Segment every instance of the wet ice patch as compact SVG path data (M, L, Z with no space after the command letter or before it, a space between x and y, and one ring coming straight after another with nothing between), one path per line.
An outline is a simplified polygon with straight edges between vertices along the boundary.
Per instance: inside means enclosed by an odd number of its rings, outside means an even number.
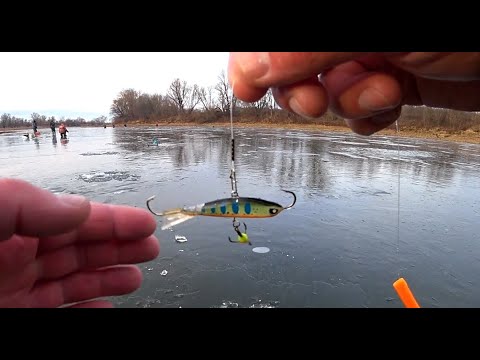
M368 189L366 190L362 190L355 193L359 194L363 194L375 196L390 195L393 193L385 191L384 190L372 189Z
M132 174L126 171L110 171L102 172L94 171L96 172L87 173L79 175L79 179L89 183L96 182L106 182L114 180L119 181L126 181L124 180L134 181L138 180L141 176Z
M125 193L130 191L128 190L121 190L113 192L113 194L117 195L120 194Z
M369 144L364 143L349 141L332 141L332 143L344 144L349 145L354 145L365 146Z
M271 250L267 247L256 247L252 249L253 252L258 253L267 253Z
M239 304L235 302L229 301L225 301L218 307L221 308L238 308L239 306Z
M371 194L375 196L384 195L392 195L390 194L392 193L388 192L382 190L378 190L380 191L375 191Z
M356 159L366 159L365 157L351 154L349 153L341 152L337 152L329 151L328 153L330 154L343 156Z
M266 301L258 300L251 303L253 304L247 305L246 307L251 308L277 308L279 305L279 301ZM223 301L220 305L216 306L212 306L215 308L241 308L245 307L245 306L239 304L239 303L231 301Z
M82 153L79 155L86 156L90 156L107 155L114 155L118 154L118 152L114 152L106 151L108 152L96 153L94 152Z
M160 304L161 302L160 300L149 297L142 299L135 302L135 306L138 307L145 308L149 308L153 305L156 304Z
M257 300L259 301L255 302L248 307L251 308L277 308L279 304L279 301L272 301L262 302L262 300Z

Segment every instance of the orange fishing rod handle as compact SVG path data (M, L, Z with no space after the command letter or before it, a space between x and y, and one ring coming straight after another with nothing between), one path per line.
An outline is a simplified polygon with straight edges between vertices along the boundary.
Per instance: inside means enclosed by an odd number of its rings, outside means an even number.
M393 286L397 293L400 299L403 303L406 308L420 308L419 304L417 302L406 281L404 278L400 278L394 282Z

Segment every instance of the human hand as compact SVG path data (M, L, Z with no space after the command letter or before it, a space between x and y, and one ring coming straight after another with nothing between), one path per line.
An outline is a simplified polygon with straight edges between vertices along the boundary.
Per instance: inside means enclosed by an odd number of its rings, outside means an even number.
M142 274L139 268L133 264L153 260L159 253L159 244L157 238L153 235L156 225L154 218L145 210L124 206L103 204L91 202L82 197L70 196L58 196L20 180L0 178L0 307L57 307L69 304L73 307L112 307L111 302L95 299L101 297L121 295L133 292L141 286ZM92 301L79 303L88 300Z
M398 53L334 52L306 52L274 53L230 53L228 69L229 81L237 98L249 102L258 101L270 87L277 104L283 108L305 117L316 118L321 116L329 109L335 114L346 119L347 124L354 132L364 135L370 135L387 127L399 118L402 105L421 105L465 111L480 111L480 53L471 52L453 53L436 53L420 52Z

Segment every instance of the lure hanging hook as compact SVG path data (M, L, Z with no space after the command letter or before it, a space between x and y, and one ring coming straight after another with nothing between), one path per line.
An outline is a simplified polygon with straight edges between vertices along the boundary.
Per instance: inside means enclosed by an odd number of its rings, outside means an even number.
M241 223L234 218L233 221L233 227L235 231L240 237L242 234L239 229ZM243 223L245 231L245 234L247 231L247 227L244 221Z
M155 198L155 195L150 197L146 200L146 204L149 211L153 214L157 216L162 216L163 214L164 213L159 213L154 211L150 206L150 202Z
M291 194L292 196L293 194L293 202L289 205L284 207L283 210L289 209L293 207L295 204L297 200L295 193L291 191L287 190L281 190L283 191Z
M233 227L238 236L236 241L232 240L230 236L228 238L230 243L248 243L249 245L253 245L252 244L249 240L247 233L247 227L244 221L243 223L245 231L245 232L242 233L239 228L241 224L241 223L236 220L234 217L233 222Z

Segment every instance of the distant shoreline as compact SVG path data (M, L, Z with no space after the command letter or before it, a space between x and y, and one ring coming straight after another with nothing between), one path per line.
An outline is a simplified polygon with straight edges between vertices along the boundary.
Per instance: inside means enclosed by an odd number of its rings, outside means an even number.
M375 134L377 135L396 136L410 138L417 138L439 140L463 143L480 144L480 132L470 130L453 133L443 130L404 129L400 126L398 135L396 130L388 128ZM348 133L353 134L350 128L344 126L296 123L266 123L258 122L254 123L248 122L234 122L234 127L239 128L268 128L297 130L310 131L323 131ZM203 127L207 128L222 127L229 127L231 123L227 122L204 123L200 124L197 122L158 122L158 124L139 122L129 122L126 128L145 127L170 127L174 126L183 127ZM0 129L0 134L15 132L20 130L31 131L31 128L17 128L15 129ZM123 124L117 124L116 127L120 128L124 128ZM50 128L39 128L39 130L48 130L50 133ZM94 126L100 129L104 126ZM106 127L113 127L109 123ZM72 126L72 130L76 128Z
M471 130L464 131L457 133L450 133L444 130L434 130L404 129L400 126L398 135L395 129L385 129L375 134L377 135L396 136L408 138L416 138L440 140L462 143L480 144L480 132L476 132ZM352 130L346 126L293 123L279 123L275 124L258 122L254 123L248 122L234 122L234 127L239 128L269 128L294 130L315 131L342 132L341 133L353 134ZM230 122L223 122L203 124L188 122L175 122L165 123L159 122L158 127L184 126L185 127L230 127ZM156 124L136 122L130 123L126 126L133 127L157 127ZM123 125L117 125L117 127L123 127Z

